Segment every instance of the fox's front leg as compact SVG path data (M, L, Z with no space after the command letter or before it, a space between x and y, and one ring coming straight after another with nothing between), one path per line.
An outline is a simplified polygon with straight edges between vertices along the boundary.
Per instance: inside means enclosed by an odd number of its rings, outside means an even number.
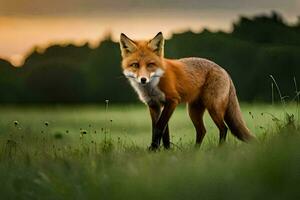
M154 102L149 102L148 105L150 113L152 124L152 141L154 140L155 136L154 134L155 126L158 120L161 113L162 106L158 103ZM153 149L152 145L148 148L151 150ZM159 144L158 145L159 147Z
M168 127L168 122L174 111L178 103L178 101L174 100L169 100L164 104L164 108L155 124L153 131L153 135L152 140L151 149L156 149L158 148L160 144L160 140L162 139L164 133Z
M161 113L162 106L159 104L148 104L151 117L152 123L152 141L153 141L155 136L154 134L155 126L158 120ZM170 147L170 143L169 128L167 124L167 127L166 127L162 137L163 145L165 149L169 149Z

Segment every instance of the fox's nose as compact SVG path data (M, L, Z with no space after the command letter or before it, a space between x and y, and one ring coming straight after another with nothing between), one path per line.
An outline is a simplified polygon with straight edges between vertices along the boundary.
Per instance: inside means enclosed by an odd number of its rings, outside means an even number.
M145 77L142 77L140 80L142 84L145 84L147 80Z

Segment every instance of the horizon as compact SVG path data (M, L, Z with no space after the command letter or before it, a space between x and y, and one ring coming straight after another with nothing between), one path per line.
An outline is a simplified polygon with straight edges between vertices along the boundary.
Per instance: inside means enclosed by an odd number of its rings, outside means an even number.
M240 16L252 17L257 15L268 14L273 11L279 12L289 24L295 23L299 14L300 4L300 0L288 0L283 3L279 0L272 1L266 0L252 2L231 0L226 0L222 2L204 0L198 1L194 0L182 1L181 0L173 1L168 0L161 2L155 0L150 2L142 1L125 0L121 2L101 0L88 0L83 3L81 0L68 0L64 3L57 0L47 0L42 2L36 1L31 2L12 0L2 5L5 0L0 0L0 40L1 44L0 49L0 58L7 60L12 64L20 67L28 54L36 47L44 49L54 44L72 44L79 45L84 43L88 43L93 47L97 45L106 35L111 34L113 40L117 41L121 32L125 33L130 37L134 39L149 38L153 37L157 32L162 31L167 39L174 33L183 32L189 30L195 32L199 32L206 28L212 31L222 31L229 32L232 28L232 24L238 20Z

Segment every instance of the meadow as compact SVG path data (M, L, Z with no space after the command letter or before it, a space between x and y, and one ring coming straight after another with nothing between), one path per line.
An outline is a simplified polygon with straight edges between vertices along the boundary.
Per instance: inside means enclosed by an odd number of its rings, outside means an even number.
M206 136L200 149L194 148L195 138L195 132L184 106L177 108L169 124L170 128L172 145L170 150L161 149L157 152L150 152L146 149L150 143L151 135L150 117L147 108L141 105L115 105L111 103L104 103L98 105L78 106L0 106L0 199L7 199L300 199L300 158L299 111L296 104L281 105L261 104L242 104L243 115L251 132L257 136L257 142L249 144L241 143L229 133L225 146L218 147L218 131L207 113L205 114Z

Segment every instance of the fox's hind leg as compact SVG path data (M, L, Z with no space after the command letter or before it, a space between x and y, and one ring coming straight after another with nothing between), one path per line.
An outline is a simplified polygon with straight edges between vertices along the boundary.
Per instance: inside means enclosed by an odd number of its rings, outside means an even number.
M210 115L217 127L218 127L219 131L219 145L223 144L225 142L227 134L227 131L228 129L225 123L224 122L225 109L222 107L224 106L223 103L219 103L215 102L215 103L211 105L212 106L207 108Z
M206 130L203 121L203 116L205 109L205 107L199 102L194 102L192 103L188 103L188 112L191 119L193 123L196 130L196 146L200 146L206 133Z
M211 117L218 128L219 130L219 144L223 144L226 139L228 129L224 121L225 112L226 112L228 104L229 97L230 83L230 79L226 73L225 72L217 71L212 71L210 75L206 80L207 84L205 86L202 91L202 96L201 98Z

